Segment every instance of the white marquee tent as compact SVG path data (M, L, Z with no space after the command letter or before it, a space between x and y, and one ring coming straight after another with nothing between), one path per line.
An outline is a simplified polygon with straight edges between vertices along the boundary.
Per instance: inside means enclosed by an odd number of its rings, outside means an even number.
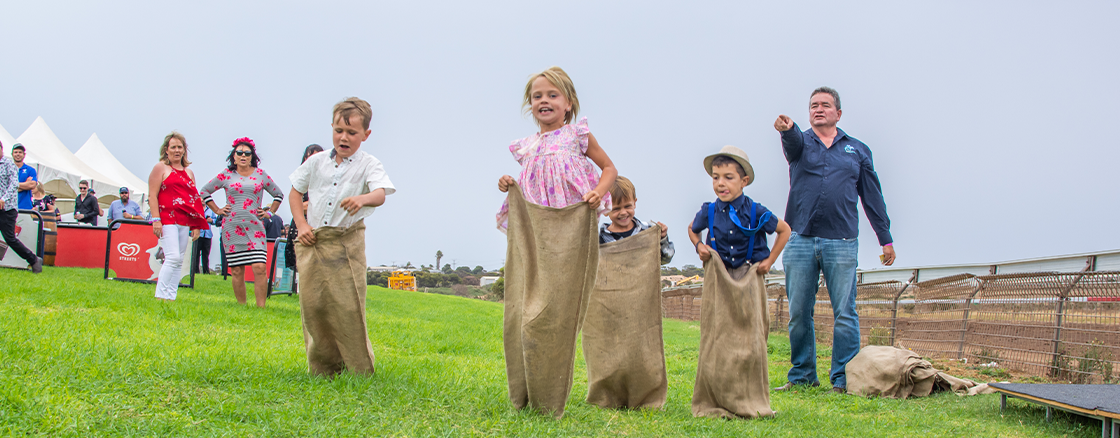
M118 198L118 189L125 184L96 170L70 151L57 137L42 118L38 117L26 131L15 140L24 145L27 151L26 163L36 167L39 179L47 193L56 195L60 201L73 200L77 195L78 183L83 179L92 181L90 185L95 191L99 202L104 207ZM64 213L71 213L74 207L72 202L58 202L57 207Z
M3 146L4 153L10 155L11 147L16 141L6 129L2 126L0 126L0 142Z
M103 174L129 188L131 200L139 203L144 211L148 210L146 204L148 188L147 182L138 177L121 164L99 139L95 132L74 155ZM119 191L114 191L115 196Z

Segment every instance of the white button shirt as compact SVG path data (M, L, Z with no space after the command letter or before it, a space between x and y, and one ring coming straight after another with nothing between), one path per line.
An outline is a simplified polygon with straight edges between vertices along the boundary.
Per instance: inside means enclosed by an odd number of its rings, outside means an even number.
M359 222L374 212L375 207L362 207L352 216L338 205L345 198L366 194L380 188L384 190L386 195L394 194L395 190L380 161L371 155L359 150L350 157L337 164L334 158L335 150L313 155L289 176L293 186L298 192L308 194L310 200L307 215L308 223L314 229L326 226L346 228ZM297 198L291 202L300 202Z

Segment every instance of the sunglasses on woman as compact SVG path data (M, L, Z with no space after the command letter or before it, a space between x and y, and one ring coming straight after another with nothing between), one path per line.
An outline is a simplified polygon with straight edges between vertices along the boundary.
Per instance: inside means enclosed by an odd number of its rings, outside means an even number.
M235 154L239 156L246 156L244 157L252 156L254 152L250 151L235 151Z

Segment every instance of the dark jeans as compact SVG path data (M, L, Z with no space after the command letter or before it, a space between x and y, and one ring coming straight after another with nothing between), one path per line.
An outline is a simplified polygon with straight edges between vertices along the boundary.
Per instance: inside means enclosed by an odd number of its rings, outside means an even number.
M0 231L6 244L30 265L35 263L38 259L34 252L26 247L15 235L15 227L18 216L18 209L0 211ZM34 231L32 230L25 230L28 232Z
M193 256L194 260L198 260L201 267L197 266L194 266L194 272L196 273L201 272L205 274L210 274L209 257L211 246L212 238L207 238L199 237L195 243Z

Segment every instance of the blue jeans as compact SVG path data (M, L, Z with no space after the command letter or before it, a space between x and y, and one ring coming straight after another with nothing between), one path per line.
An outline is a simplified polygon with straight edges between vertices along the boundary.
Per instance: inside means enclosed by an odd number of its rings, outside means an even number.
M830 381L834 387L846 388L845 365L858 353L860 346L860 333L858 315L856 311L856 276L858 245L857 239L829 239L792 234L783 254L790 319L789 328L792 367L788 374L788 381L794 384L818 384L816 369L816 349L813 314L818 290L818 279L822 272L829 293L834 319L832 362Z

